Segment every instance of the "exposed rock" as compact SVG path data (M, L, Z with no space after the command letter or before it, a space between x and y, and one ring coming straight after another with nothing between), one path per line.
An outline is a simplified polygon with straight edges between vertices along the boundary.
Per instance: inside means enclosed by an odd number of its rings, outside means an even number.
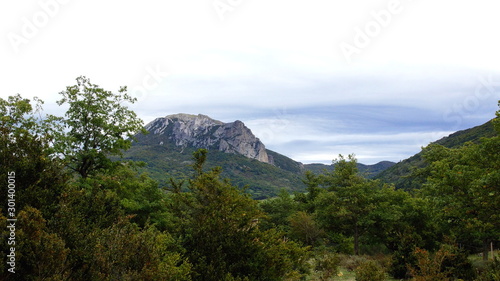
M165 136L176 145L184 147L191 146L198 148L215 149L228 153L240 154L253 159L263 162L273 164L262 142L254 136L250 129L245 126L243 122L237 120L236 122L226 123L212 119L205 115L174 114L162 118L158 118L146 125L146 129L152 134Z

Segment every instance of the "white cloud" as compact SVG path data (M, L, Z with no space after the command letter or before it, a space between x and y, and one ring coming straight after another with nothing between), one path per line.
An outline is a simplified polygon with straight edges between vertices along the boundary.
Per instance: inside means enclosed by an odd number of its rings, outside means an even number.
M496 36L500 18L496 14L500 5L496 0L479 0L474 2L389 0L337 1L326 0L286 1L243 0L221 19L212 5L213 1L115 1L40 0L36 1L9 1L0 3L0 76L2 80L1 98L17 93L27 97L38 96L46 101L46 107L52 114L59 110L54 104L58 93L74 83L77 76L86 75L95 83L109 90L116 90L124 84L132 91L144 86L152 68L172 74L153 81L133 107L145 121L172 113L203 113L227 122L240 118L272 146L277 148L288 141L304 140L314 142L319 137L337 143L334 151L342 146L368 160L386 156L395 158L408 156L412 133L422 134L462 129L472 124L478 125L492 117L499 97L500 78L500 37ZM358 29L365 30L392 2L398 3L402 11L392 14L390 19L348 62L340 47L342 41L354 45ZM320 151L300 154L301 145L283 151L301 159L328 159L321 152L331 148L316 143ZM381 143L384 135L398 141L389 150L373 149L368 144L374 139ZM27 20L36 25L24 42L14 47L8 34L23 35L28 29ZM482 86L481 77L495 76L489 88ZM344 119L328 111L333 108L354 110L342 112ZM39 3L64 3L49 10ZM363 113L365 108L382 108L386 111ZM381 126L385 126L383 134L370 135ZM44 13L48 15L46 24L38 24ZM350 142L351 138L366 141L366 145ZM483 87L482 94L477 94L477 87ZM399 129L406 137L395 134Z

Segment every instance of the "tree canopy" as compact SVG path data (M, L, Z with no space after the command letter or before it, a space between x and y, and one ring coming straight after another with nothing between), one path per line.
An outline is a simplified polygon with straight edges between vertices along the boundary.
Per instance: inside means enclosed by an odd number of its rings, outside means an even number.
M60 133L56 148L64 157L71 169L77 172L84 178L94 171L109 168L113 162L108 157L115 155L121 155L122 151L130 148L132 138L140 131L145 133L142 120L137 117L136 113L129 109L125 103L133 103L137 100L127 94L127 87L121 87L116 94L91 83L89 79L84 76L76 78L77 84L69 87L60 93L63 97L58 101L59 105L68 104L69 106L64 118L59 119L64 126L66 130Z

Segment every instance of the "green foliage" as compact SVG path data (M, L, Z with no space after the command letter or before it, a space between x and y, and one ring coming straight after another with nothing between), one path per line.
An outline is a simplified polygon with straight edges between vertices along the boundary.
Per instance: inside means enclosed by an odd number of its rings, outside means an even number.
M154 224L159 230L166 230L169 226L173 218L168 211L167 201L167 197L164 190L160 189L157 182L152 179L146 174L138 174L135 164L128 162L118 166L112 174L99 175L97 176L102 182L103 187L114 191L119 199L120 203L126 214L132 216L131 221L137 224L141 227L145 226L147 222Z
M240 155L226 153L216 150L208 150L206 165L213 167L221 167L221 177L226 178L230 178L232 183L240 188L245 188L245 192L251 195L253 199L260 200L277 196L280 190L284 189L288 191L303 191L304 187L301 178L302 174L293 172ZM193 164L192 153L197 150L192 147L179 147L167 140L151 134L146 136L139 135L136 136L138 141L133 143L132 148L124 153L124 158L135 161L143 161L148 164L139 171L146 172L162 186L168 185L170 177L179 180L188 180L193 173L192 164ZM163 145L159 145L162 141Z
M291 228L290 233L291 237L296 239L296 240L300 241L306 245L312 246L319 245L321 241L320 240L325 236L324 232L317 224L314 219L312 215L302 211L299 211L290 217L290 222Z
M191 280L190 276L191 264L183 259L179 253L174 251L177 247L172 237L168 234L159 232L154 226L147 225L142 231L134 224L130 223L128 219L120 219L118 222L107 228L103 229L97 229L91 235L96 241L93 252L95 257L92 260L90 266L90 274L94 280Z
M49 227L61 236L70 250L69 262L72 269L70 277L74 280L83 280L89 273L89 265L95 257L91 251L96 242L94 238L91 234L98 229L106 228L115 223L119 217L123 216L123 211L120 207L118 198L114 192L103 188L99 182L93 179L85 179L80 182L69 185L66 190L62 193L59 205L59 209L54 216L48 223Z
M485 269L481 272L476 280L479 281L500 281L500 259L496 258L494 260L489 263Z
M489 241L500 236L500 209L498 203L500 199L500 193L498 189L500 185L500 136L487 139L483 139L477 144L469 143L459 148L451 149L436 145L432 145L426 148L425 157L430 163L428 170L429 177L427 183L424 187L424 193L440 211L442 226L461 241L470 241L476 239L483 241L485 248L485 256L487 256Z
M57 124L53 122L51 116L42 119L40 110L43 102L35 97L35 105L29 99L23 99L20 95L11 96L6 100L0 98L0 183L7 184L9 175L15 180L16 193L10 197L15 200L17 210L21 210L25 206L32 206L49 216L55 212L56 204L67 177L62 168L62 164L54 159L51 147L55 137L51 132L53 128L58 128ZM0 188L0 202L2 207L7 206L8 193L6 188Z
M227 180L220 179L220 168L215 168L208 172L203 172L203 165L207 154L207 150L198 150L194 155L194 160L195 177L189 181L189 194L173 194L180 204L173 207L174 214L182 218L183 226L180 230L187 256L193 265L194 276L198 280L224 280L228 278L244 278L264 280L281 280L286 276L297 274L300 267L304 260L305 249L301 248L293 242L284 241L282 234L272 229L267 231L260 231L258 223L264 216L255 202Z
M283 189L280 192L277 197L260 201L259 206L267 215L263 222L262 221L261 227L265 229L274 228L278 228L284 231L289 231L289 218L292 214L298 210L298 204L287 191Z
M330 252L325 252L315 254L314 266L314 270L318 273L319 280L323 281L330 280L339 273L340 260L339 256Z
M384 270L376 261L372 260L367 260L358 266L355 271L356 275L355 280L358 281L381 281L386 280L386 275Z
M310 171L306 171L305 176L304 183L307 187L306 189L307 193L303 194L296 194L295 200L301 204L301 209L305 211L311 213L315 213L316 205L315 201L321 193L326 191L324 187L322 186L324 178L320 175L315 174Z
M428 166L428 165L423 156L424 152L423 151L407 159L400 162L376 175L374 179L379 179L384 182L394 184L399 189L410 190L419 189L422 184L426 182L426 175L418 172L419 170ZM478 143L480 142L482 138L488 138L495 137L497 133L494 128L494 124L498 123L498 118L491 120L484 124L470 129L459 131L437 141L431 144L436 144L441 145L447 148L458 148L467 142Z
M18 217L16 233L16 243L15 247L17 255L16 262L16 272L13 280L67 280L70 269L68 262L68 256L70 251L61 237L55 233L51 233L46 225L46 221L39 210L31 207L27 207L18 213Z
M341 156L335 163L335 169L320 176L321 185L326 187L329 192L320 194L316 200L316 213L318 221L323 228L329 232L350 236L354 238L354 250L355 254L359 254L359 248L360 238L368 232L375 222L372 217L372 213L378 208L377 195L381 189L377 181L369 180L362 177L358 172L356 164L356 160L353 155L349 155L348 160Z
M126 87L121 87L117 94L107 91L95 84L92 84L88 78L81 76L76 79L78 84L72 86L68 86L65 91L60 93L63 97L57 104L68 104L69 108L61 122L67 128L67 132L59 132L59 140L55 145L56 150L63 155L70 168L84 178L97 171L110 169L112 162L107 156L121 155L123 150L130 148L131 144L130 140L139 130L146 131L142 128L143 123L134 112L128 109L123 103L134 103L136 99L129 96Z

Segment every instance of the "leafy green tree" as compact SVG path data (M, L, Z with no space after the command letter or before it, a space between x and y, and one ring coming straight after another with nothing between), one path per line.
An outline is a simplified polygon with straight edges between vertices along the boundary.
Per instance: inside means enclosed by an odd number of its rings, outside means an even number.
M319 226L314 219L313 215L307 213L302 211L298 211L289 218L291 227L290 233L291 237L296 239L302 242L306 245L313 246L319 245L320 241L324 236L324 232Z
M285 240L283 234L275 230L261 231L259 227L259 222L264 216L263 212L258 208L257 203L241 190L230 184L229 180L220 179L221 168L215 168L208 172L203 171L203 166L208 151L202 149L194 153L195 165L195 177L189 181L190 193L181 193L180 185L174 182L173 194L176 204L171 207L175 215L180 218L182 223L179 229L187 256L193 265L194 279L201 280L242 280L246 278L250 280L282 280L286 277L296 275L305 261L305 249L300 248L295 242Z
M154 226L148 225L142 230L136 225L132 223L126 218L121 218L118 222L107 228L102 229L98 229L90 235L95 237L96 243L93 251L94 257L91 262L90 267L90 274L94 280L175 280L177 281L190 280L191 264L182 258L182 256L177 250L177 245L175 241L169 234L158 231Z
M101 181L93 178L88 178L69 184L60 197L59 208L55 215L48 222L49 228L60 235L64 240L67 247L71 250L68 260L71 268L70 277L71 280L87 280L90 273L90 265L95 257L92 250L97 242L96 237L91 234L100 229L105 229L117 222L120 218L124 216L124 212L119 199L115 191L106 188Z
M68 167L84 178L97 171L109 169L113 163L108 156L122 155L122 151L131 147L131 138L140 131L146 133L143 127L143 123L132 110L128 109L124 103L133 103L137 100L127 94L127 87L121 87L117 93L113 93L91 83L88 78L81 76L76 79L77 84L66 88L66 90L60 93L64 97L58 101L59 105L68 104L69 108L61 122L67 130L59 136L59 140L54 147L62 154L68 163Z
M390 191L374 215L381 209L386 219L376 219L377 222L370 231L374 231L379 234L377 236L392 253L392 262L390 270L391 275L395 278L400 279L409 277L408 265L415 265L417 261L414 251L416 247L429 250L435 250L442 239L442 235L438 227L435 209L430 201L424 198L413 196L402 190ZM386 188L382 191L388 191Z
M320 181L322 185L326 187L330 191L337 191L343 188L350 187L357 184L363 184L366 180L359 172L357 165L357 160L354 154L350 154L346 159L343 155L339 155L339 158L333 160L334 169L330 172L326 172L321 176Z
M94 177L101 181L104 188L111 190L115 192L126 215L132 215L131 221L143 228L148 222L156 226L160 230L165 230L171 227L174 219L168 208L168 202L165 190L161 189L156 181L152 180L146 173L139 174L137 170L138 164L133 162L126 162L119 166L112 172L104 174L98 174Z
M292 214L298 210L298 204L286 190L282 189L276 198L267 199L260 202L259 207L266 213L266 217L262 223L261 227L266 229L271 228L277 228L282 230L286 232L289 231L289 218Z
M16 223L16 245L14 245L16 252L16 273L9 276L13 280L68 280L69 273L70 269L68 261L69 250L66 246L62 238L57 234L50 231L46 225L46 221L39 210L31 207L27 207L18 213L18 220Z
M52 144L55 136L50 132L58 126L53 121L51 116L41 117L41 111L43 102L35 97L33 102L18 95L11 96L6 100L0 98L0 182L7 184L9 175L14 183L16 192L10 195L10 199L15 201L17 211L28 205L36 208L49 217L55 212L58 198L64 187L67 177L62 168L62 163L53 158ZM6 208L8 197L8 188L0 188L0 195L1 206Z
M303 182L306 186L306 193L295 193L295 201L299 203L299 209L307 212L311 214L315 212L315 201L322 192L325 192L326 187L322 186L323 181L324 177L323 175L317 175L310 171L306 171L305 178ZM329 173L325 171L325 175Z
M449 230L459 241L468 242L476 240L482 241L483 245L484 258L487 259L489 243L500 236L500 190L500 137L496 136L491 138L484 138L478 143L468 143L459 148L451 149L438 145L431 145L425 148L425 158L431 163L426 171L429 175L427 183L424 187L424 192L440 211L441 220L444 224L443 229ZM500 129L498 118L494 122L497 133Z
M317 205L316 210L318 221L327 231L340 233L354 238L354 251L357 256L360 252L359 246L360 242L360 237L366 233L374 223L371 217L371 213L377 208L376 194L380 191L380 186L377 181L364 179L358 172L355 156L350 154L347 160L341 154L339 159L334 161L335 169L331 172L327 172L321 176L322 181L322 185L326 186L329 192L320 195L316 201Z

